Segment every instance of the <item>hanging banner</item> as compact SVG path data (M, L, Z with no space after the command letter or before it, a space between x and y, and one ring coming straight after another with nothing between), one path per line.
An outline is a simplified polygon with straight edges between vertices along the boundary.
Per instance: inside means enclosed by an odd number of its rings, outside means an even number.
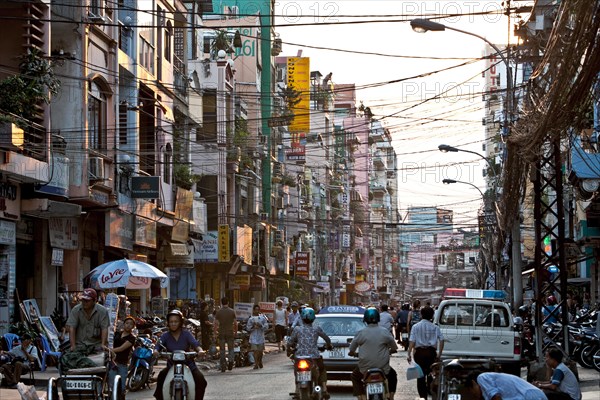
M177 198L175 208L175 214L174 227L173 225L171 240L178 242L187 242L189 235L189 222L192 218L193 202L193 192L177 187Z

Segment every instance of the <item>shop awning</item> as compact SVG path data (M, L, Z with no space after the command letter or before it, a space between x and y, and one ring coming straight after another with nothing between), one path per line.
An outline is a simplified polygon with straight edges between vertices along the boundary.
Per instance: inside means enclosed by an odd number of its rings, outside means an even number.
M572 147L571 156L571 173L575 175L578 179L600 179L600 153L586 153L580 145L574 143Z

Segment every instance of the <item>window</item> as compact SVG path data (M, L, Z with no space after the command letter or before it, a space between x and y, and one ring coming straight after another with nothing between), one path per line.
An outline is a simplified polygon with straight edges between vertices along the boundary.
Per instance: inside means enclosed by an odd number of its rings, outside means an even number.
M171 61L172 50L172 46L173 28L171 22L172 21L168 21L165 28L164 35L164 57L167 61Z
M104 6L103 4L104 0L90 0L90 5L89 12L95 16L101 16L104 14L102 10Z
M167 184L171 184L171 175L173 159L173 152L171 144L167 143L164 153L163 158L163 181Z
M107 148L106 126L107 98L96 81L92 81L89 86L88 99L88 145L89 149L104 153L106 152Z

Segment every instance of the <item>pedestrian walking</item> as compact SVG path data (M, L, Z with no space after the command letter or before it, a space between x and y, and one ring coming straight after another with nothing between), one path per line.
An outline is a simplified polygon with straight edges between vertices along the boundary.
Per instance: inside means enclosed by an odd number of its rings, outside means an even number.
M283 342L284 337L286 336L287 330L287 319L288 315L287 311L283 307L283 302L280 300L278 300L274 311L274 315L275 331L278 350L285 350L285 345Z
M440 328L432 322L434 315L434 310L430 307L424 307L421 311L422 320L414 325L410 332L408 354L407 359L410 364L413 357L415 362L420 366L423 372L424 376L417 379L417 387L419 395L422 399L427 399L428 393L428 388L431 383L431 365L442 356L444 341Z
M254 369L263 368L263 358L265 346L265 336L264 334L268 327L268 321L266 317L260 313L260 309L259 305L254 305L253 310L253 315L248 320L246 326L246 330L250 332L249 342L254 355L255 362Z
M221 300L222 307L218 310L215 316L215 328L218 333L220 352L220 362L221 372L225 372L225 369L232 370L233 366L233 361L235 357L234 344L235 333L237 332L237 323L235 311L229 307L229 301L227 297L223 297ZM227 346L227 350L229 354L228 360L226 357L226 350L225 346Z

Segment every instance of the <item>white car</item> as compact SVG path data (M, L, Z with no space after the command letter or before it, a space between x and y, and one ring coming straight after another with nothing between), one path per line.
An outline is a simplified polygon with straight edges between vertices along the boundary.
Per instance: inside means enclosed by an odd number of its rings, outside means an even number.
M358 358L349 356L348 353L349 346L356 334L366 326L363 320L363 315L356 313L327 313L317 315L313 326L319 326L330 337L333 348L332 350L325 350L322 355L327 372L328 379L341 380L350 380L351 373L358 363ZM319 347L325 344L323 340L319 338Z

